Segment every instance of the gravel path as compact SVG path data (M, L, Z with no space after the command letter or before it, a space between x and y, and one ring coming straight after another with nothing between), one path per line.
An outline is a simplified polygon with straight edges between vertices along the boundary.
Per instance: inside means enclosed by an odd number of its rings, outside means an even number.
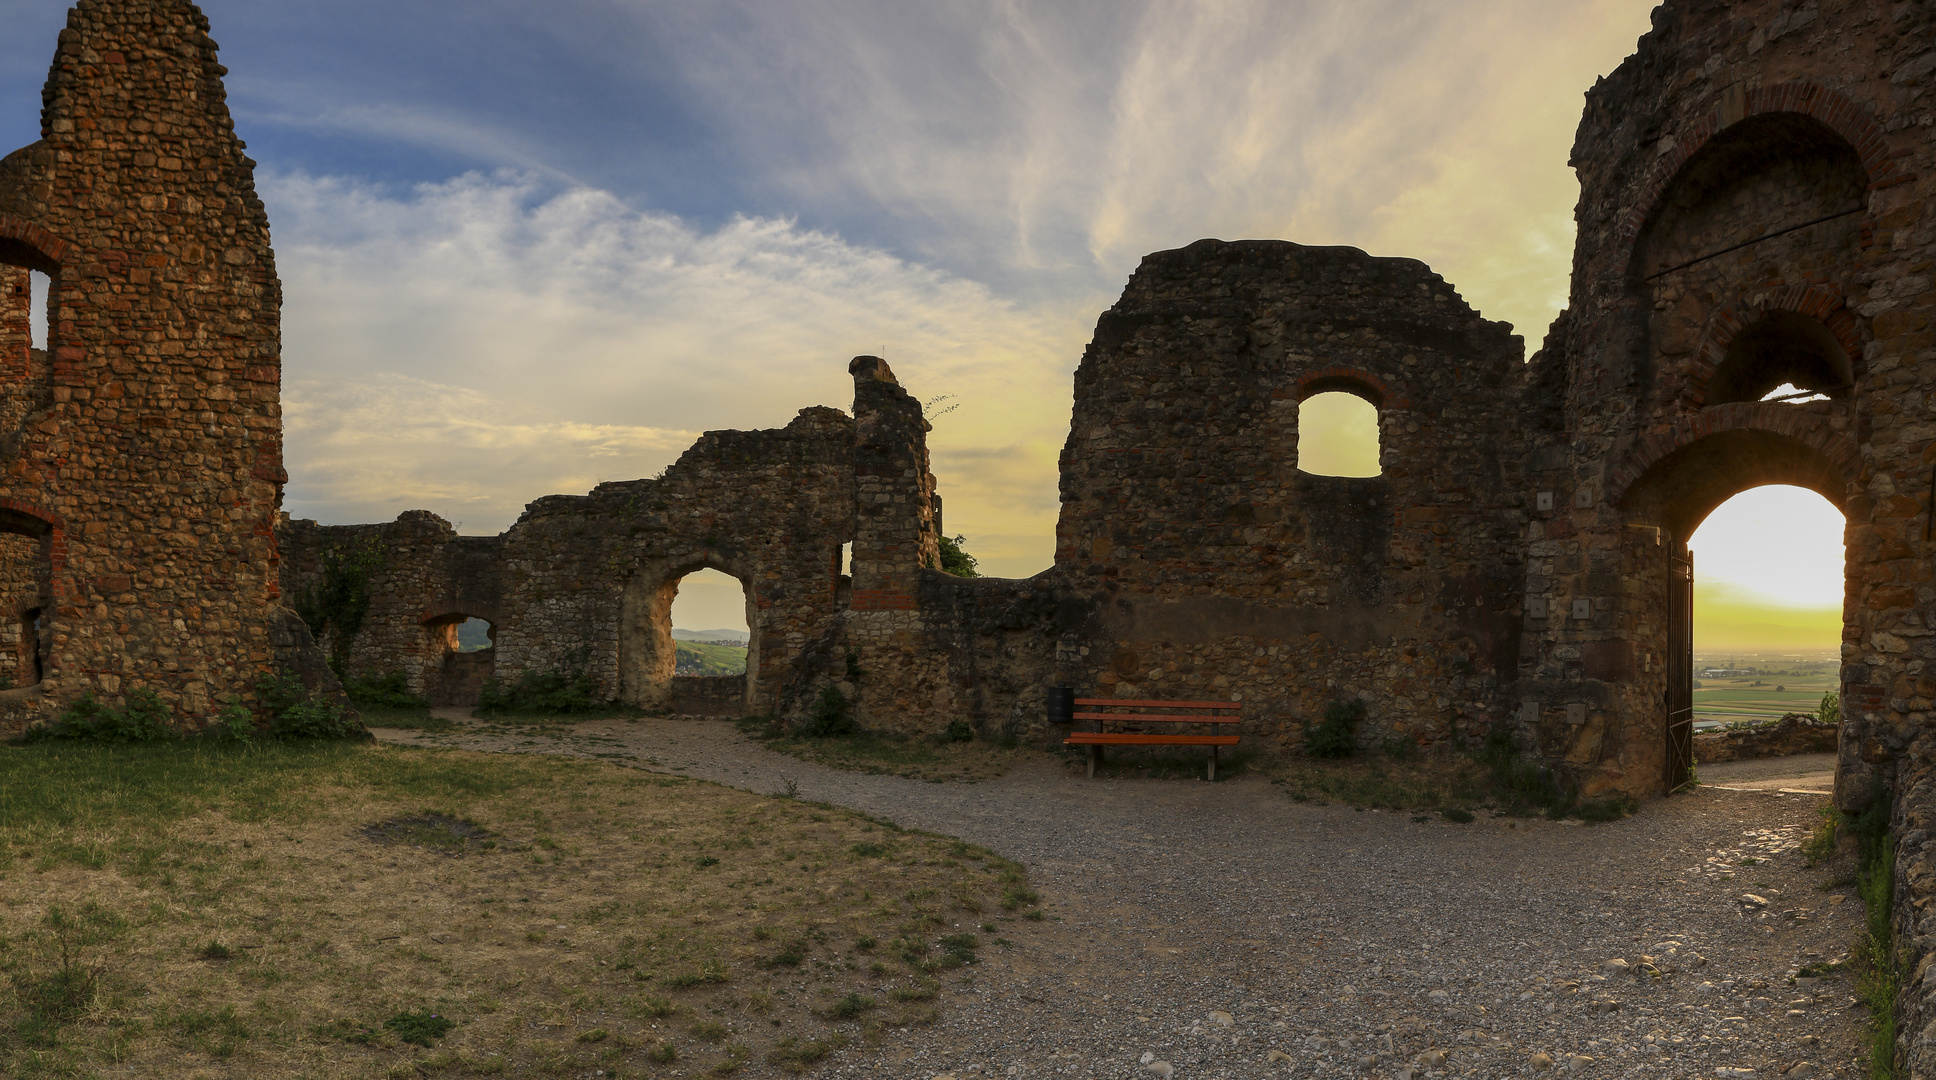
M1471 824L1292 802L1280 789L1251 776L1225 782L1079 779L1045 757L992 782L947 785L830 770L770 752L721 721L647 720L583 724L557 737L378 731L385 740L490 750L578 754L620 759L770 794L795 781L799 794L980 843L1026 863L1051 920L1003 923L1017 949L983 949L987 960L950 989L934 1027L892 1032L881 1047L830 1058L830 1074L869 1077L1356 1077L1523 1076L1553 1068L1568 1075L1647 1078L1861 1076L1865 1018L1846 975L1794 981L1799 965L1842 957L1858 932L1860 900L1824 885L1845 866L1806 869L1795 847L1813 825L1820 797L1706 789L1649 804L1635 818L1600 826L1483 817Z

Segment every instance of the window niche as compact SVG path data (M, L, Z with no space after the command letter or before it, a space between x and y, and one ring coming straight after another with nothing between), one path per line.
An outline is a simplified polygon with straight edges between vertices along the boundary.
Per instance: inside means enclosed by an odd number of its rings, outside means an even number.
M1346 477L1374 477L1382 474L1381 459L1380 409L1367 392L1354 386L1322 387L1299 403L1297 431L1297 469L1310 475Z

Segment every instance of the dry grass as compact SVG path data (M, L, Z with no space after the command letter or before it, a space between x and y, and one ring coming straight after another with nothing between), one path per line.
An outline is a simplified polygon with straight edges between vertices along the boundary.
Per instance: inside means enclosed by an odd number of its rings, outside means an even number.
M741 728L774 751L836 769L920 779L938 783L951 781L971 783L1000 777L1035 751L978 739L956 742L933 736L868 733L817 738L783 735L759 722L745 722Z
M932 1020L938 978L974 960L973 923L1020 914L1034 902L1017 867L968 844L900 830L849 812L592 762L366 746L126 749L66 746L0 749L0 1072L6 1075L337 1076L664 1074L673 1060L687 1075L726 1074L757 1057L786 1069L808 1069L837 1047L877 1037L880 1027Z

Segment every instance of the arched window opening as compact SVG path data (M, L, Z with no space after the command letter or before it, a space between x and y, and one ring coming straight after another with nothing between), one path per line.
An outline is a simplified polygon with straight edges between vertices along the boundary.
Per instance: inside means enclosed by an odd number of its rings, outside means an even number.
M713 569L700 569L676 581L670 616L675 653L674 675L740 677L746 672L749 637L744 586L736 579Z
M38 271L29 271L30 325L30 347L44 353L48 347L48 306L51 289L51 278Z
M44 537L18 532L0 530L0 608L14 613L14 617L0 624L0 691L34 685L44 677L51 641L49 590L50 574Z
M1320 476L1369 477L1381 474L1379 408L1369 400L1347 389L1315 393L1300 403L1298 416L1297 467L1302 472Z
M1796 403L1807 400L1838 399L1848 396L1854 378L1850 358L1830 330L1817 320L1791 312L1771 311L1735 336L1709 380L1705 400L1707 405L1766 400Z
M431 650L423 670L424 695L434 706L476 706L483 688L494 676L496 626L488 620L463 613L454 613L424 624Z
M1790 713L1819 714L1823 696L1838 691L1844 588L1844 516L1818 492L1786 485L1767 485L1740 492L1709 514L1687 542L1694 556L1692 697L1696 732L1749 724L1771 723ZM1833 772L1833 763L1824 762L1818 771Z
M1640 282L1678 281L1681 274L1735 273L1765 257L1781 263L1803 248L1831 251L1853 240L1866 199L1868 176L1855 149L1830 127L1805 115L1777 113L1750 118L1715 136L1687 162L1658 203L1635 248L1631 271Z
M456 641L456 652L469 653L484 651L494 648L494 639L495 629L489 621L475 617L470 617L455 625Z

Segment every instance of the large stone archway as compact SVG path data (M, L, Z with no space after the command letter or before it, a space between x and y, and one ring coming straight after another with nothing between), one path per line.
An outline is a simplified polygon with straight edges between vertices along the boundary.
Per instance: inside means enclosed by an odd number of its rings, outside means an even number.
M646 564L626 583L622 595L619 619L619 697L624 702L650 709L676 706L680 697L670 614L682 580L690 574L709 568L738 580L745 593L748 631L747 666L738 703L746 713L758 711L763 636L760 609L752 573L715 553L702 553ZM722 697L719 706L726 705L719 686L711 685L704 697ZM703 681L718 684L720 678L714 677Z

